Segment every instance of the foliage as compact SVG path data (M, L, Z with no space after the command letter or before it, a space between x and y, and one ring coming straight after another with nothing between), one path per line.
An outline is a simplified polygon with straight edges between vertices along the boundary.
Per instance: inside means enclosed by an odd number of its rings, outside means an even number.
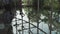
M48 20L49 22L49 18L48 17L52 14L50 13L53 8L53 12L51 13L57 13L58 15L58 12L60 5L58 0L53 0L51 4L51 0L40 0L39 3L39 11L37 11L37 6L38 8L37 3L38 3L37 0L33 0L32 3L33 7L27 7L26 11L27 10L28 19L29 18L31 18L31 21L34 21L41 20L45 22L48 22L49 24ZM56 22L56 16L55 15L57 14L53 14L52 17L53 23ZM41 14L45 16L45 18L43 19L40 18Z

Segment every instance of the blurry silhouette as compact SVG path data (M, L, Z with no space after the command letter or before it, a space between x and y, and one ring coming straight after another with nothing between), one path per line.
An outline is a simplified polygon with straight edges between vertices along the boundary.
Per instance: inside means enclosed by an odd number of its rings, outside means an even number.
M14 34L12 32L12 28L11 24L13 17L14 19L14 14L11 12L13 12L12 9L14 9L14 4L12 0L1 0L0 3L1 3L0 6L0 14L1 12L0 17L0 24L3 24L4 25L4 28L2 29L0 29L0 34ZM0 25L0 28L2 28L3 26Z

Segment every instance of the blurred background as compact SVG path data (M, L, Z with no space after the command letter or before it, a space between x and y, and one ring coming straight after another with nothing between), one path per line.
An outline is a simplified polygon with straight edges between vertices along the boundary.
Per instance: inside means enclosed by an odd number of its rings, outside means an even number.
M60 34L60 0L0 0L0 33L3 34Z

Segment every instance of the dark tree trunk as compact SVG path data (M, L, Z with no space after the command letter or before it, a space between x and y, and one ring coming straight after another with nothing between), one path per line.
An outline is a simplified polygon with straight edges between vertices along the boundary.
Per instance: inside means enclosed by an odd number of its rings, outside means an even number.
M51 24L48 24L49 30L49 34L51 34Z
M39 26L39 22L37 20L37 34L39 34L39 28L38 30Z
M30 34L30 17L29 19L29 34Z
M49 27L50 28L49 31L50 29L50 34L51 34L51 23Z

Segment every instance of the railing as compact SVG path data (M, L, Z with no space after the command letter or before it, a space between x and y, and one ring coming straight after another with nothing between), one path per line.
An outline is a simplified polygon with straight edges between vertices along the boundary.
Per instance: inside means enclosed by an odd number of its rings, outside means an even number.
M37 26L29 22L25 21L26 20L20 19L20 18L15 18L19 20L15 20L16 24L14 26L16 26L16 34L18 34L17 31L19 32L19 34L21 34L20 32L22 31L22 34L24 34L24 30L29 30L29 32L28 32L29 34L32 33L33 34L33 32L31 31L32 28L36 28L45 34L47 34L46 32L39 28ZM32 25L33 27L26 28L23 26L23 24L26 24L29 23L29 25ZM20 25L22 26L21 28L23 29L19 30L17 28ZM21 21L22 20L22 23L19 24L17 24L17 21ZM24 22L23 21L24 21ZM25 22L25 23L24 23ZM29 29L30 29L30 30Z

